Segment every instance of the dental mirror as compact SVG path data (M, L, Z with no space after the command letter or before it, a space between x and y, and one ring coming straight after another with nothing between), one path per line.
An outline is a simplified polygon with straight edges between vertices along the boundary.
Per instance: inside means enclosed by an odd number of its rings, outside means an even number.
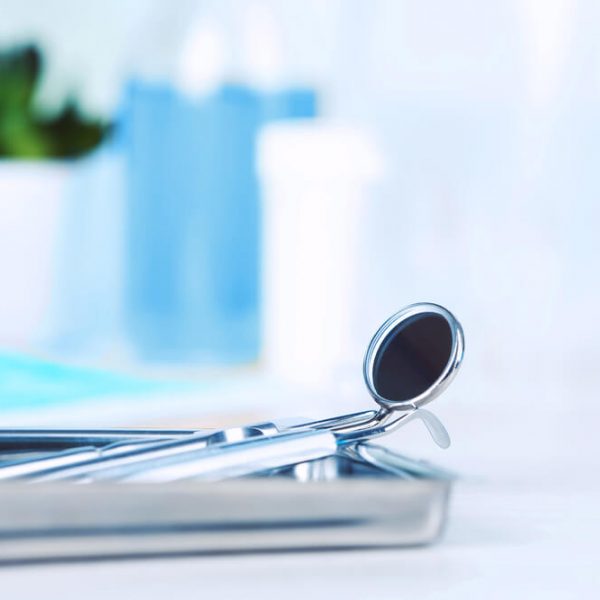
M443 447L449 446L449 437L444 427L434 415L419 409L437 396L445 389L456 374L462 360L464 349L464 339L461 325L450 312L441 306L430 303L419 303L408 306L388 319L376 332L367 348L363 368L364 379L369 391L380 407L379 412L371 411L370 416L361 420L359 415L349 415L340 427L332 427L343 443L357 442L388 433L415 418L422 420L438 444Z
M401 410L419 408L432 400L444 390L455 375L462 359L464 347L464 340L461 326L451 313L439 305L428 303L420 303L408 306L388 319L375 334L368 347L364 362L364 378L368 389L378 404L386 409Z

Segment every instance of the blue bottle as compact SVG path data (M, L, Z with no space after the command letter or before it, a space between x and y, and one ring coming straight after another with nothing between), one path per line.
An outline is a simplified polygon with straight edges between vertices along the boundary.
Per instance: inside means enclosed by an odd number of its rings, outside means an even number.
M229 364L256 360L259 351L260 227L259 191L255 167L255 145L257 133L263 124L278 119L313 117L316 113L316 96L311 90L291 90L273 94L263 93L241 85L228 85L201 100L189 100L167 85L134 82L129 85L117 132L126 154L125 268L124 318L126 331L140 357L150 360L191 362L205 364Z

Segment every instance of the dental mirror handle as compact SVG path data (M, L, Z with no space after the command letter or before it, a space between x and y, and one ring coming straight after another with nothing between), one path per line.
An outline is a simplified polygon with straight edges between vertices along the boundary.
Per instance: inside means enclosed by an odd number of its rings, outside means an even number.
M414 409L401 412L382 409L370 419L347 427L338 428L333 430L341 445L362 442L388 434L415 419L421 420L437 445L443 448L448 448L450 444L449 434L439 419L432 413L423 409Z

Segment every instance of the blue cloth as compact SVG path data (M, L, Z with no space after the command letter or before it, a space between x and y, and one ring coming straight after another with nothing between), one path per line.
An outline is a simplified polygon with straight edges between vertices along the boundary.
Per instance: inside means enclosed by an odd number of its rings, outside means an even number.
M141 401L150 393L183 391L191 389L192 383L147 380L113 373L108 371L80 368L36 359L20 355L0 353L0 411L25 410L74 403L80 403L86 399L101 397L139 395Z

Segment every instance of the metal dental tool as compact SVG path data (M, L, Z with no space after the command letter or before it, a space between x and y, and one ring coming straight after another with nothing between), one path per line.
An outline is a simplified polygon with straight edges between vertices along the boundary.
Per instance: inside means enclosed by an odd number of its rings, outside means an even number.
M336 438L330 431L322 430L307 429L296 431L290 431L206 447L202 450L182 453L172 457L159 457L141 468L131 469L128 465L114 466L96 472L92 479L96 481L117 480L127 482L150 483L164 483L185 479L199 479L213 481L250 475L287 465L333 456L338 448Z
M204 449L208 446L239 441L279 431L275 423L268 422L259 424L211 431L189 431L184 436L178 433L171 438L166 437L159 443L149 443L147 437L133 438L128 436L122 441L115 442L100 448L92 446L68 450L51 456L22 461L0 468L0 480L18 479L47 480L73 479L83 476L89 477L94 473L108 468L135 469L139 463L161 459L172 459L172 457Z
M66 450L71 448L84 446L99 447L114 443L143 440L154 442L176 438L180 438L198 432L190 429L122 429L118 428L98 429L54 429L4 428L0 431L0 452L6 448L13 451L21 449L31 451L49 451Z
M367 348L363 365L363 376L369 392L381 408L377 411L372 410L310 423L304 426L332 430L343 444L358 442L390 433L413 418L420 418L427 427L435 441L443 447L448 447L450 442L447 432L439 420L429 412L420 409L444 391L456 374L464 355L464 336L460 324L450 312L439 305L428 303L419 303L408 306L391 317L378 329Z
M437 304L422 303L409 306L394 315L379 328L368 346L364 361L363 371L365 382L379 409L283 427L270 423L216 431L209 434L176 434L176 438L156 443L149 443L82 461L33 471L23 476L34 481L63 480L87 481L101 479L143 482L171 481L179 479L197 478L214 480L262 472L333 455L339 448L352 447L369 439L387 434L414 419L422 420L438 444L447 448L450 438L443 426L435 416L421 408L441 393L455 376L463 358L464 340L461 326L450 312Z

